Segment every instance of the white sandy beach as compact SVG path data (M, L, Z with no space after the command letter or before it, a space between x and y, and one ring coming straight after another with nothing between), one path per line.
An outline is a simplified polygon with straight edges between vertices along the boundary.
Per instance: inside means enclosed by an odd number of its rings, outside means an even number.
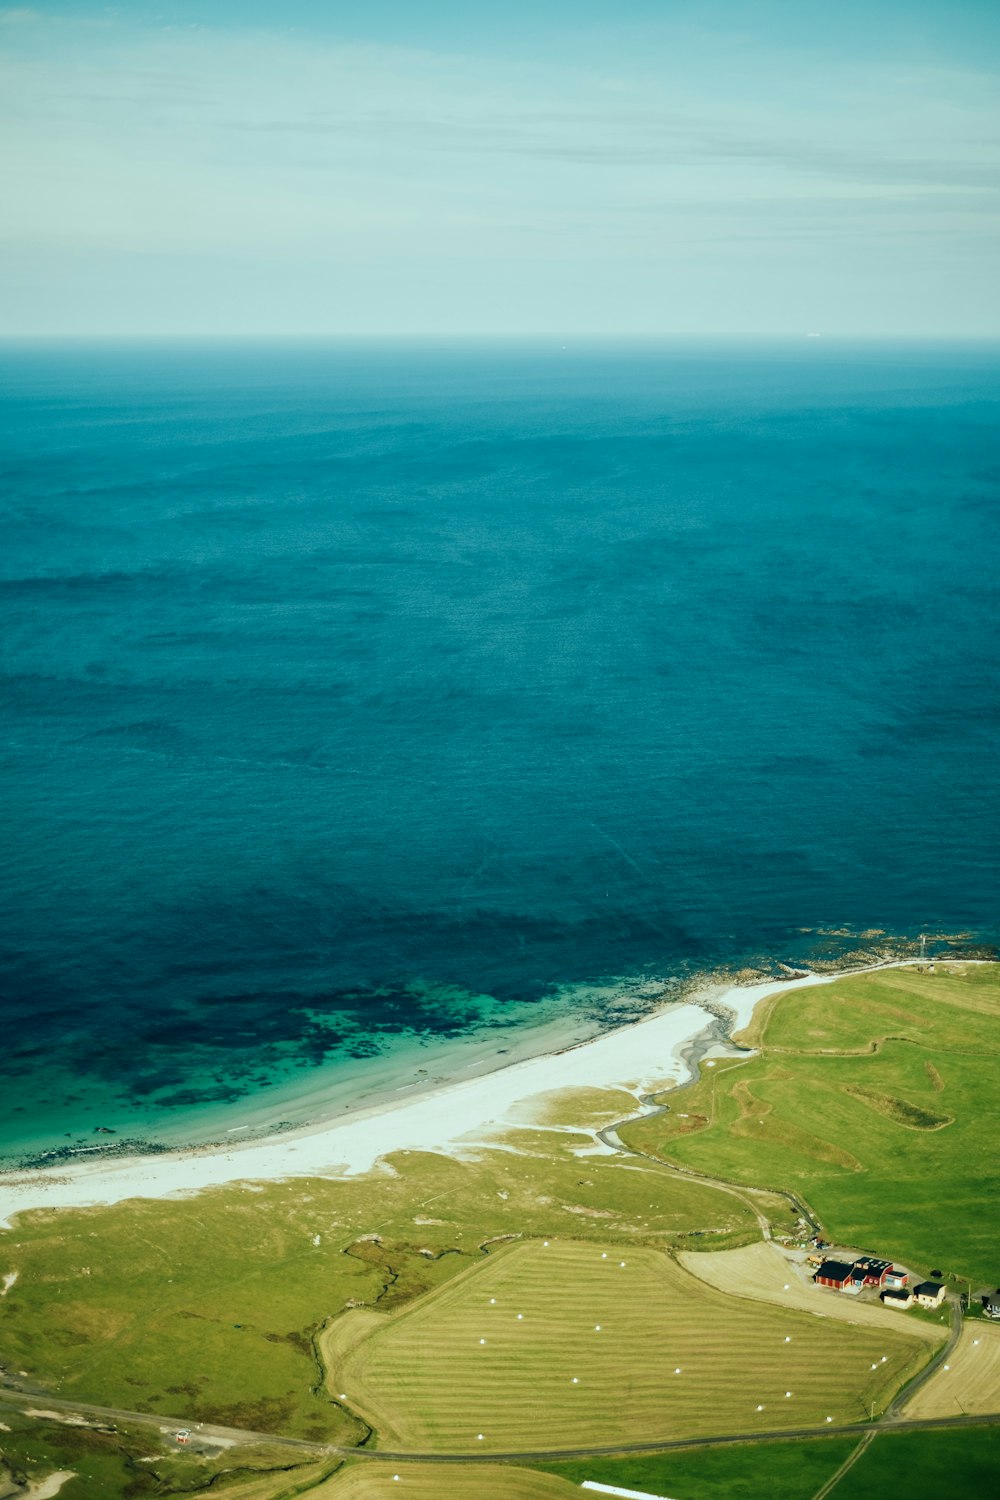
M132 1158L108 1159L0 1176L0 1225L9 1226L11 1216L26 1209L105 1205L136 1197L157 1198L240 1181L278 1180L296 1176L347 1175L369 1171L380 1158L397 1151L459 1151L472 1149L471 1143L516 1122L510 1117L516 1109L522 1124L524 1103L552 1091L584 1087L620 1087L638 1096L689 1077L682 1053L714 1018L695 998L568 1049L501 1066L489 1074L442 1085L428 1092L252 1142ZM701 995L704 1001L727 1006L735 1013L734 1031L748 1024L757 1003L773 993L834 981L840 974L725 988L717 986Z

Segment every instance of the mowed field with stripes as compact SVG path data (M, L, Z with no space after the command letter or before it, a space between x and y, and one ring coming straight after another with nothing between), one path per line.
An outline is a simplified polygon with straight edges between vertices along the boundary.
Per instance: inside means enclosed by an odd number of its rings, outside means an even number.
M965 1321L957 1346L951 1353L948 1360L906 1405L905 1416L915 1418L932 1418L971 1414L976 1415L1000 1414L1000 1326L978 1319Z
M321 1340L332 1395L375 1427L377 1446L398 1452L518 1452L860 1422L883 1409L893 1394L929 1357L928 1345L902 1332L864 1328L729 1295L691 1276L666 1254L656 1250L556 1240L523 1243L498 1253L393 1315L336 1319Z
M397 1463L354 1462L317 1489L309 1491L309 1500L481 1500L540 1500L570 1500L581 1495L580 1485L553 1475L507 1465L417 1464L402 1460Z

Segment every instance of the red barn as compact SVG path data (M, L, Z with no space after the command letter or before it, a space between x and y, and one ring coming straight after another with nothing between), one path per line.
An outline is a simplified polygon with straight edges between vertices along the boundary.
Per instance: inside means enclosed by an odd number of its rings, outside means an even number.
M854 1270L853 1264L831 1260L827 1260L822 1262L813 1277L815 1283L821 1285L843 1290L851 1283Z
M854 1263L853 1272L856 1279L860 1276L863 1286L883 1286L889 1273L893 1271L893 1264L880 1259L865 1256Z

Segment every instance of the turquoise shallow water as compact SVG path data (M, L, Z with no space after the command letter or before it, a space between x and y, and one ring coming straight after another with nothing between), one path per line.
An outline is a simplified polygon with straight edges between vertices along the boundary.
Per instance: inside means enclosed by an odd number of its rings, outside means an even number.
M447 1062L438 1045L564 1015L593 1025L648 1004L635 984L771 954L803 959L837 944L815 929L997 932L996 442L1000 357L991 347L831 347L815 343L762 348L180 346L7 348L3 353L3 762L0 1149L91 1135L96 1123L144 1134L222 1131L326 1082L346 1090Z

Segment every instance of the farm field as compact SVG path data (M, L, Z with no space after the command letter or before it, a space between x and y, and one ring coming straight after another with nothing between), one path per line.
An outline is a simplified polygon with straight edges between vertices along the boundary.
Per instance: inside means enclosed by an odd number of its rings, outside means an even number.
M579 1486L585 1479L690 1500L811 1500L858 1446L859 1436L698 1449L683 1453L573 1461L544 1465L545 1469ZM993 1427L931 1433L879 1433L831 1492L831 1500L885 1500L886 1495L902 1495L907 1500L982 1500L1000 1489L1000 1425Z
M867 1303L816 1287L800 1269L795 1268L773 1243L760 1241L755 1244L709 1255L682 1251L677 1254L678 1262L692 1274L713 1287L745 1297L774 1303L838 1321L871 1328L905 1332L936 1347L947 1337L949 1322L947 1309L940 1314L940 1326L916 1317L902 1319L898 1312L885 1309L880 1303Z
M523 1244L501 1252L397 1313L341 1355L335 1325L320 1343L331 1358L328 1387L376 1429L380 1448L427 1453L502 1452L769 1430L808 1425L853 1423L882 1408L896 1389L928 1358L927 1346L900 1331L852 1327L726 1295L692 1277L661 1251L556 1240Z
M941 1368L914 1396L905 1409L906 1416L915 1418L944 1417L966 1414L983 1415L1000 1413L1000 1326L977 1319L965 1323L957 1346L948 1359L949 1369Z
M553 1475L509 1465L418 1464L401 1461L390 1464L354 1461L348 1463L342 1471L317 1489L309 1491L309 1500L470 1500L474 1497L494 1500L568 1500L581 1495L579 1486Z
M739 1184L801 1192L836 1240L870 1248L925 1272L933 1267L995 1287L1000 1281L1000 1168L993 1145L1000 1119L995 1080L1000 1048L1000 966L953 965L926 972L895 968L780 994L760 1024L763 1052L747 1060L721 1061L694 1086L660 1097L669 1110L629 1124L619 1132L628 1146Z
M354 1302L392 1309L483 1260L482 1244L507 1236L565 1232L630 1245L739 1244L759 1234L753 1213L739 1201L706 1185L682 1180L652 1163L624 1163L612 1157L578 1158L573 1149L591 1143L587 1135L531 1128L509 1132L502 1149L479 1149L474 1160L407 1152L362 1178L239 1185L180 1200L136 1200L108 1208L26 1213L0 1235L0 1280L16 1271L17 1278L0 1302L0 1339L3 1361L64 1397L336 1443L357 1443L366 1433L361 1425L315 1389L321 1382L312 1340L329 1315Z

